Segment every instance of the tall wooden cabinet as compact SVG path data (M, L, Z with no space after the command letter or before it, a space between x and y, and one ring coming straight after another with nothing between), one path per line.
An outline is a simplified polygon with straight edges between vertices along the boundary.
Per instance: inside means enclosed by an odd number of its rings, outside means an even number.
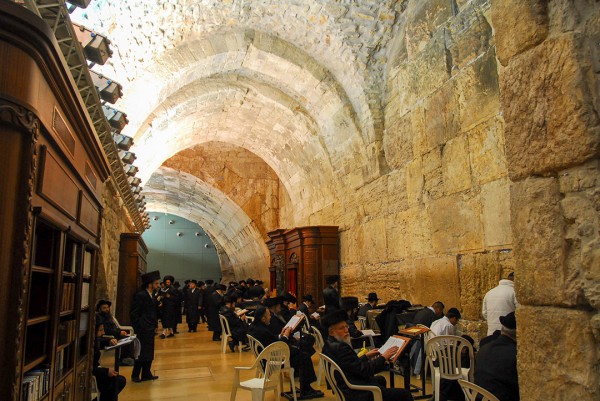
M146 261L148 249L140 234L136 233L122 233L120 237L119 258L119 270L118 274L119 280L117 286L117 295L116 302L118 306L116 309L116 317L120 324L131 325L129 312L130 312L134 295L142 287L141 275L145 274L147 263Z
M2 1L0 7L0 315L0 399L5 400L79 401L89 399L89 392L93 339L93 298L96 276L102 207L101 192L109 173L108 165L72 79L64 63L53 34L44 22L27 10L10 2Z
M267 243L270 254L270 290L277 289L278 293L285 291L300 297L305 294L313 294L318 305L322 305L322 290L325 286L325 280L327 276L339 274L339 238L337 226L308 226L286 230L280 229L267 233L270 238Z

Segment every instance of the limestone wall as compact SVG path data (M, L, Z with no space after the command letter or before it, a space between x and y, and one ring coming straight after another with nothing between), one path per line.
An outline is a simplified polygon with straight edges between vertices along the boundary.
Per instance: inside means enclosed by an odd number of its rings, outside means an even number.
M101 242L103 243L99 253L99 258L98 277L96 291L96 299L110 299L113 303L113 310L118 306L114 304L116 298L116 294L118 275L120 234L134 232L134 227L129 218L120 196L111 178L105 184L102 199L104 207L102 221Z
M524 306L517 311L519 349L518 354L519 380L522 400L597 400L600 396L600 224L599 124L600 22L600 3L584 1L502 1L492 2L492 19L495 31L500 71L501 98L505 121L506 150L509 174L512 181L510 199L515 246L516 284L517 297Z

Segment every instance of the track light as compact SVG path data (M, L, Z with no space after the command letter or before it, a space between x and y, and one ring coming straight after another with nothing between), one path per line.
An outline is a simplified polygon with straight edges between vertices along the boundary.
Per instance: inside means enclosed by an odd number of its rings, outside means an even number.
M97 72L90 70L90 74L94 85L99 93L101 99L112 104L116 103L117 100L122 97L122 87L119 83L112 80Z
M118 148L127 151L130 149L133 144L133 140L131 137L117 133L118 132L113 132L113 138Z
M125 170L125 173L129 176L135 176L139 170L137 166L129 165L128 166L124 166Z
M91 0L67 0L68 2L69 3L78 7L84 9L90 4Z
M139 186L141 183L141 179L137 177L129 177L128 180L130 185L133 186Z
M119 156L123 163L128 164L133 164L133 163L136 159L135 153L123 151L119 150Z
M94 63L102 65L112 56L112 50L109 48L110 40L104 36L96 33L89 29L79 24L73 23L74 29L78 40L83 48L86 59Z
M136 195L140 193L143 188L139 186L137 187L133 187L131 188L132 192L132 193Z
M103 110L106 117L111 127L115 129L119 133L128 123L127 115L124 113L111 107L104 105L102 105Z

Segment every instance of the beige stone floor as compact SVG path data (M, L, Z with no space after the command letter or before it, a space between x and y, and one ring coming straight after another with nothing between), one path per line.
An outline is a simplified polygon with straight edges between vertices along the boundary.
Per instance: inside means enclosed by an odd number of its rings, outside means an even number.
M122 401L189 401L193 400L206 401L229 401L232 381L234 366L250 366L254 360L252 352L233 353L229 351L225 354L221 353L220 342L211 341L211 333L207 329L205 324L200 325L197 333L187 333L187 326L183 324L179 326L180 333L173 338L165 339L156 338L155 357L153 365L153 372L159 376L158 380L150 382L134 383L130 381L131 367L121 367L119 372L127 378L127 385L118 398ZM325 397L318 400L329 401L337 400L330 391L326 389L324 377L320 389L325 393ZM237 392L236 401L251 401L251 396L249 392L241 390ZM107 366L114 360L110 353L106 353L102 359L102 365ZM266 395L266 401L274 401L274 396L272 392ZM317 354L312 357L317 372ZM401 378L396 377L396 386L401 382ZM389 381L388 373L383 373L386 377ZM282 396L281 401L286 401Z

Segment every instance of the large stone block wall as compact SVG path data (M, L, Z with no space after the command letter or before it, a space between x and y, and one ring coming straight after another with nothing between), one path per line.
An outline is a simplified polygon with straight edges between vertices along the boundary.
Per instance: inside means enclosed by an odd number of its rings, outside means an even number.
M415 303L430 304L436 300L463 309L466 329L477 338L486 330L480 315L482 297L505 274L514 269L510 203L510 187L505 150L504 121L501 110L498 65L492 26L490 20L490 2L486 0L463 2L432 0L407 2L396 29L392 47L388 49L387 84L385 99L385 127L383 147L390 172L343 197L344 213L330 217L341 222L341 267L343 293L362 296L374 290L386 300L403 298Z
M505 1L493 0L492 5L492 19L496 37L500 76L501 98L505 121L506 150L509 175L511 179L510 202L514 243L517 297L524 306L517 311L519 349L518 354L519 380L522 400L597 400L600 396L600 174L599 166L600 132L599 110L600 36L600 6L597 2L575 1Z

